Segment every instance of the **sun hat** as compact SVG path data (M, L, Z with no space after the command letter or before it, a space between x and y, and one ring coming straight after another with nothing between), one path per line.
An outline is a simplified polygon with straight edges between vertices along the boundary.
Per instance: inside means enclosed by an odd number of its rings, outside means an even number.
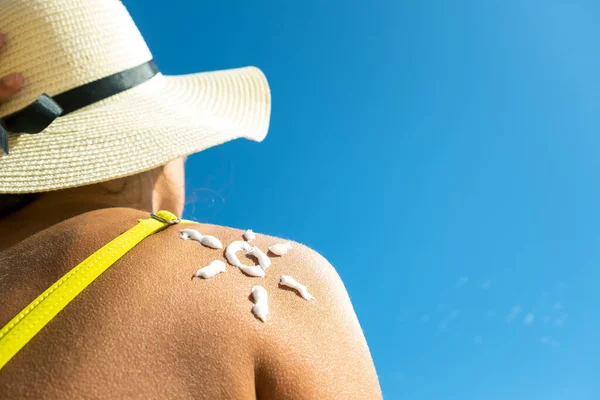
M145 41L124 5L119 0L0 0L0 29L9 39L9 44L0 51L0 76L15 72L21 72L25 80L22 89L7 102L0 105L0 146L9 151L7 155L0 149L0 193L25 193L49 191L101 182L146 171L182 156L192 154L237 138L245 138L260 142L265 138L269 124L271 104L268 84L262 72L254 67L168 76L161 74Z

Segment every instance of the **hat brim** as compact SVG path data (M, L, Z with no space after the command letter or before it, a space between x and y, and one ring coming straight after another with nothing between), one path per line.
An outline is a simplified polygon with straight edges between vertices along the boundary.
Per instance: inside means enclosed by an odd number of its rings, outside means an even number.
M192 154L237 138L246 138L260 143L268 132L271 107L270 90L264 74L254 66L236 69L172 76L159 74L143 84L59 118L39 134L11 134L9 138L10 155L0 155L0 193L25 193L49 191L97 183L149 170L181 156Z

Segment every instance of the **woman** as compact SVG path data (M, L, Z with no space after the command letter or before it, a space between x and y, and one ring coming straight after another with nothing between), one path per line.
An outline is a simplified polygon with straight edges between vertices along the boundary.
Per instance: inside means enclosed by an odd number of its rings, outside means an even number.
M5 155L0 156L0 258L0 329L20 313L24 308L94 252L162 209L181 216L184 208L184 156L240 136L260 141L266 133L269 109L268 88L261 73L254 69L166 77L157 72L145 44L123 6L116 0L3 0L0 4L0 27L10 34L1 38L0 76L7 76L0 85L0 112L5 140ZM378 381L368 347L344 287L334 268L320 255L296 242L288 254L273 258L264 278L250 277L228 263L227 271L209 280L190 279L197 269L215 260L228 262L224 253L181 238L180 229L190 228L219 239L225 245L242 240L242 230L205 224L168 226L142 240L97 278L54 317L0 369L0 399L140 398L273 399L381 399ZM265 323L252 315L252 288L258 284L268 291L269 314ZM315 300L305 301L296 292L278 286L283 273L307 286ZM258 234L251 244L264 250L283 240ZM244 264L256 259L238 254Z

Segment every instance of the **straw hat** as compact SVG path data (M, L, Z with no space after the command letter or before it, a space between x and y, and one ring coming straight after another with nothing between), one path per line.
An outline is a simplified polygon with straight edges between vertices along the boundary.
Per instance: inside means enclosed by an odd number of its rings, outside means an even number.
M0 152L0 193L23 193L47 191L101 182L148 170L181 156L191 154L242 137L261 142L267 134L270 114L270 91L262 71L252 67L165 77L160 73L149 49L126 9L119 0L0 0L0 30L8 35L9 43L0 52L0 77L12 72L21 72L25 80L23 87L9 102L0 105L0 147L8 147L9 153Z

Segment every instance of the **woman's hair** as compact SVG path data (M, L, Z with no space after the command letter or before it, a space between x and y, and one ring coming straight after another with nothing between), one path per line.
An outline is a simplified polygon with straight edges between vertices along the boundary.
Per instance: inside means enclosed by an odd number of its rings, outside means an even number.
M30 193L28 194L0 194L0 219L4 218L24 207L32 202L38 198L42 193Z
M113 207L122 206L123 202L114 199L121 197L127 200L126 202L130 204L134 203L140 206L151 195L150 191L154 188L157 181L164 173L164 165L149 170L132 175L98 183L87 185L80 188L85 188L89 186L93 186L105 193L112 196L108 199L102 199L105 206L112 204ZM17 194L0 194L0 219L5 218L25 207L42 196L44 192L39 193ZM167 188L163 186L162 190L169 190L173 184L170 180L166 180ZM173 185L173 191L176 192L177 188Z

